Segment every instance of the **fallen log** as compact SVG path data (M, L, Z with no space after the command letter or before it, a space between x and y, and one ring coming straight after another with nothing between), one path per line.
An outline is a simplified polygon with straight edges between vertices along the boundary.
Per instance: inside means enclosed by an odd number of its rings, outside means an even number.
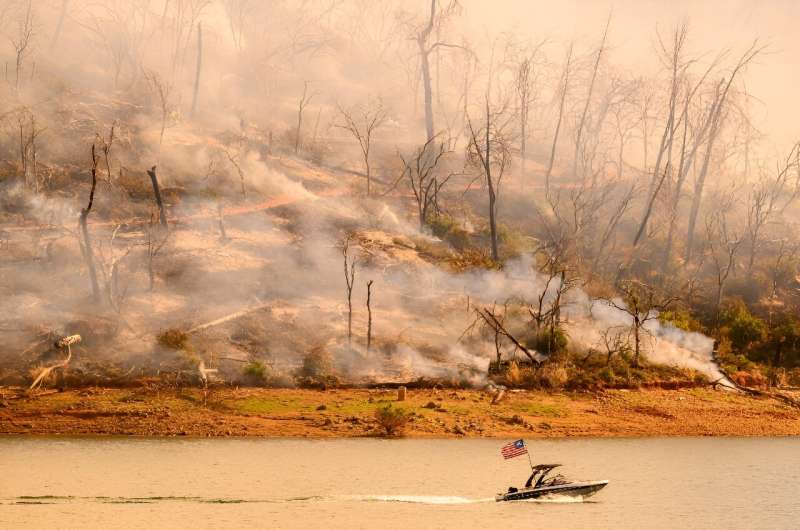
M191 334L216 326L223 324L232 320L234 320L253 312L270 307L268 303L264 303L249 308L238 311L192 328L185 332Z
M39 387L40 387L43 382L54 370L68 366L72 356L71 349L71 345L79 343L81 340L81 335L70 335L62 338L55 342L55 346L59 348L67 348L67 358L48 367L43 368L39 373L30 386L28 390L34 390Z

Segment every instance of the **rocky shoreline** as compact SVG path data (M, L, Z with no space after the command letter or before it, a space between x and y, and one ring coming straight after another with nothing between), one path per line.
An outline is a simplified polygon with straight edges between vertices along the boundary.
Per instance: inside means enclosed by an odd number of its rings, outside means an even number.
M224 436L295 437L325 438L379 436L386 435L375 418L375 409L387 406L403 409L408 419L402 435L406 437L525 437L532 438L676 436L800 436L800 410L777 401L710 389L611 391L569 394L521 391L508 393L496 404L492 395L479 390L410 389L404 401L398 401L397 389L316 390L231 388L210 389L92 388L46 392L31 397L18 388L0 388L0 435L107 435L219 437Z

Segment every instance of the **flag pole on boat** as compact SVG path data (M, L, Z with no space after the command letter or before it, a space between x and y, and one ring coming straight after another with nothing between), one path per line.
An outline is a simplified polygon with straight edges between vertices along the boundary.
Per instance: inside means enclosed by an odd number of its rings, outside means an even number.
M534 466L533 466L530 454L530 452L526 450L526 452L529 462L529 464L531 468L532 471ZM523 438L523 444L525 443Z

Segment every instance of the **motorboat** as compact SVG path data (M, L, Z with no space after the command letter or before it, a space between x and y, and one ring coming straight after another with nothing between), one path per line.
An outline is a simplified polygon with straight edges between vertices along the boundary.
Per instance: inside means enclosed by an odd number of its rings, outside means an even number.
M499 493L495 496L496 501L516 501L561 496L586 498L596 493L607 485L609 481L571 482L560 474L551 475L552 470L562 465L559 464L539 464L531 467L532 473L523 488L509 487L507 492Z

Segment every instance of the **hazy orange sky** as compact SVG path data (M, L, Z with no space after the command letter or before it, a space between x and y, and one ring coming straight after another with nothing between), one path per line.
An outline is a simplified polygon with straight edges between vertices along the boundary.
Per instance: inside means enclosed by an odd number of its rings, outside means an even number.
M762 102L754 106L755 121L777 150L782 152L800 137L800 98L797 94L800 83L800 72L796 64L800 55L800 33L797 29L800 18L800 1L796 0L670 0L461 0L471 25L494 33L510 30L537 38L549 37L558 42L566 42L572 39L585 50L597 44L609 11L613 10L610 40L613 47L610 59L616 64L635 68L655 66L654 39L656 27L663 32L685 17L690 22L689 49L696 53L711 52L729 48L734 55L739 54L757 38L769 44L769 53L764 55L749 69L745 78L749 91Z

